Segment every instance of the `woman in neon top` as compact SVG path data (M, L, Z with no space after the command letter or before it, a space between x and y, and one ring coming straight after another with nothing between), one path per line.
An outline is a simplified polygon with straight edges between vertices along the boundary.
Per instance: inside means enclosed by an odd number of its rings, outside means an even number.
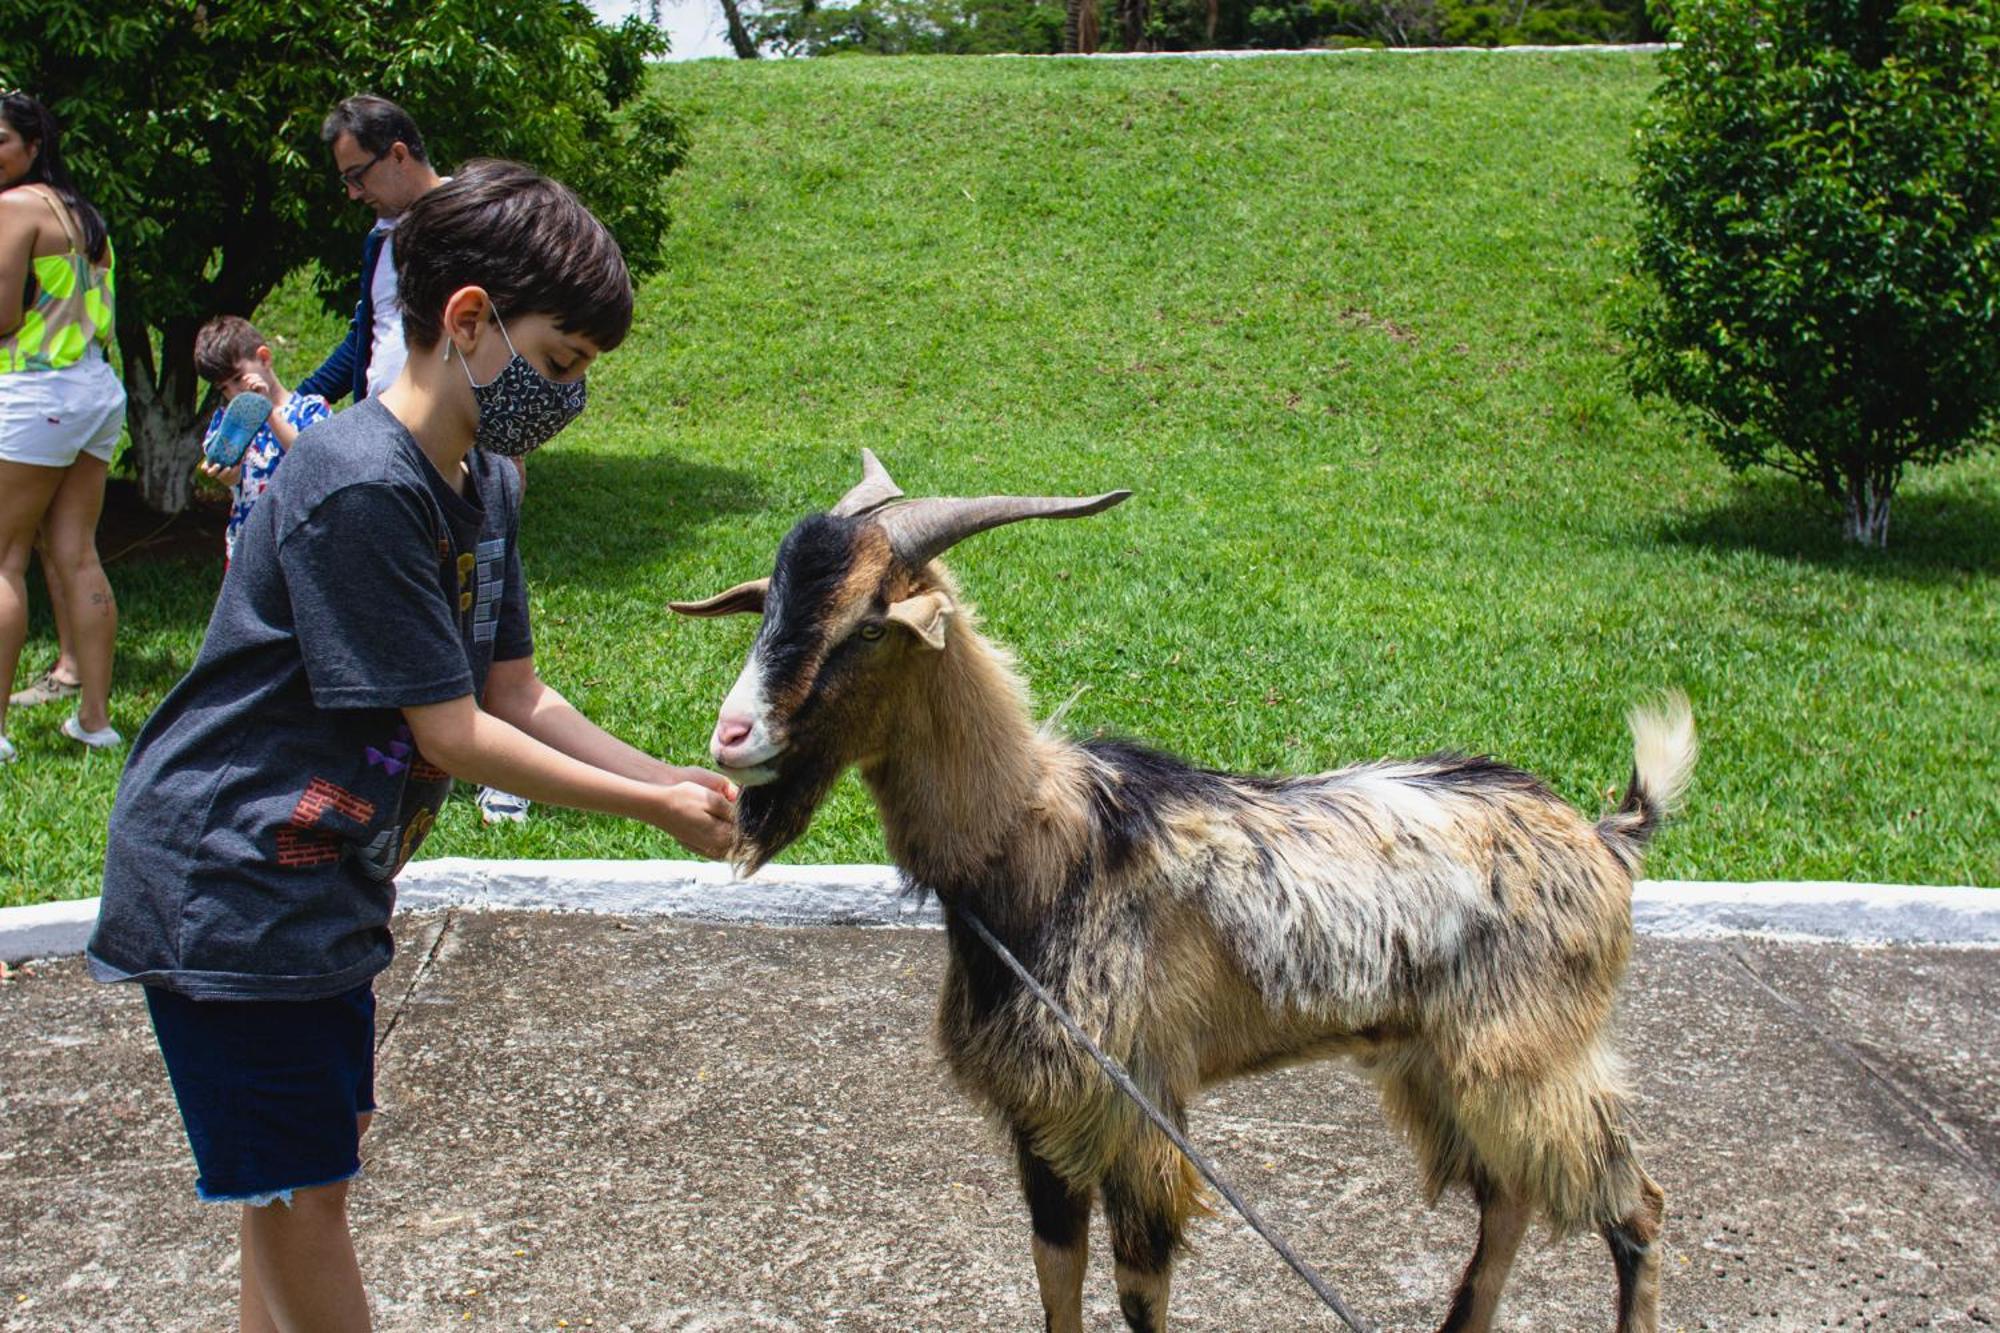
M15 748L5 737L6 705L27 631L25 572L38 528L45 536L44 559L52 563L51 590L63 600L64 620L77 654L81 687L78 710L61 725L66 736L101 749L122 742L107 714L117 609L96 550L95 531L103 500L107 468L124 419L125 393L105 354L113 334L113 252L102 217L74 186L61 162L56 121L45 106L23 92L0 95L0 765L15 759Z

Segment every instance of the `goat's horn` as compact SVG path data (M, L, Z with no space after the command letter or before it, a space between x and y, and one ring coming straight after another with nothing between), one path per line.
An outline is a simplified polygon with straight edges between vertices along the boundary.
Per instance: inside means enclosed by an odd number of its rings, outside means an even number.
M670 609L685 616L706 618L734 614L762 614L770 580L766 577L740 584L712 597L700 601L667 603Z
M1125 489L1088 498L994 496L974 499L937 498L913 500L882 512L876 519L888 534L895 553L910 565L920 567L969 536L1005 524L1029 518L1074 518L1095 514L1122 502L1133 493Z
M852 488L830 512L835 517L855 517L866 513L888 502L902 497L904 493L891 479L883 466L870 449L864 447L861 451L864 475L862 481Z

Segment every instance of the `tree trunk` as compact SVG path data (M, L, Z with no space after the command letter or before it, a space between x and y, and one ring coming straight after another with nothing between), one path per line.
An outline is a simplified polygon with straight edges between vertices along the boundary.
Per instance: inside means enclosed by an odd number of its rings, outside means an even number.
M736 55L741 59L757 59L760 54L743 21L738 0L720 0L726 21L729 40Z
M1125 49L1133 52L1150 50L1147 37L1148 0L1118 0L1118 12Z
M1094 54L1100 45L1100 34L1096 0L1065 0L1064 49L1067 53Z
M184 320L171 321L160 331L164 362L156 370L149 331L142 326L135 330L120 319L118 333L128 400L127 425L132 441L131 466L145 504L163 514L179 513L192 497L192 475L200 454L196 425L201 386L193 366L193 345L197 324Z
M1843 498L1845 514L1842 534L1850 542L1886 549L1894 476L1864 474L1848 477L1846 493Z

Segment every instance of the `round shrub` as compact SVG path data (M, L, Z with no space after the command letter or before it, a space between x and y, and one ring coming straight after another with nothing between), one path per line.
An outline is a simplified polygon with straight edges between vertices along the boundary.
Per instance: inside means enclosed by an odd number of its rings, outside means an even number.
M2000 70L2000 0L1930 3L1889 0L1688 0L1679 6L1662 82L1637 137L1639 220L1633 267L1645 293L1627 320L1630 374L1639 392L1663 394L1688 410L1704 437L1734 469L1769 466L1802 478L1841 505L1850 539L1885 545L1891 497L1905 470L1991 443L2000 389L2000 155L1995 96Z

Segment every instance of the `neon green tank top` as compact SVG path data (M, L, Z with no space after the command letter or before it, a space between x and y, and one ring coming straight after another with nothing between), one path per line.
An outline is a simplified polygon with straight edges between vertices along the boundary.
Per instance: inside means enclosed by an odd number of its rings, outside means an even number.
M81 238L75 233L66 208L44 192L41 196L60 219L72 246L69 253L36 257L30 262L36 298L23 312L23 324L0 341L0 373L30 372L60 369L80 362L93 340L110 348L115 312L114 256L108 239L103 266L93 266L81 250Z

